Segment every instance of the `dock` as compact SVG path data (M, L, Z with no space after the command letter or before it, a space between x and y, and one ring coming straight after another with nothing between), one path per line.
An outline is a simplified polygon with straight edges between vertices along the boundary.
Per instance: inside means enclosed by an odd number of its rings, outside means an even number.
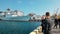
M51 34L60 34L60 29L52 29Z
M40 26L38 27L36 28L38 29L36 29L29 34L43 34L42 29L42 27ZM51 33L52 34L60 34L60 29L59 28L55 29L57 28L52 28Z

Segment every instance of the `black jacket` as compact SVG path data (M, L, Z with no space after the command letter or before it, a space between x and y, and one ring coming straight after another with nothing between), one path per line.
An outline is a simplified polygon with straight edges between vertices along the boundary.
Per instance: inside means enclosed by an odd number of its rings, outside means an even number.
M41 20L42 24L41 23L42 29L42 33L45 29L46 32L46 30L50 31L51 29L49 28L51 28L50 24L47 19L45 19Z

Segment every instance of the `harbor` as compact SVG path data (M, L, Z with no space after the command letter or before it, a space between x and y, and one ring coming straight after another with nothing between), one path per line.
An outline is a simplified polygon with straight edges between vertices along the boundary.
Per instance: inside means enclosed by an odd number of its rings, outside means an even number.
M60 34L60 0L0 0L0 34Z
M20 11L15 10L15 11L12 12L9 8L8 8L6 12L0 12L0 27L1 25L0 30L0 34L43 34L42 29L42 25L41 27L42 21L41 22L42 16L34 14L35 13L30 13L26 16L24 16L24 13ZM60 29L53 29L52 27L51 34L59 34L60 30ZM55 16L53 14L50 19L52 20L50 21L54 22L54 18ZM58 19L60 19L60 15L56 16L58 17ZM20 13L21 13L21 14L20 15ZM52 24L53 24L54 23L52 23ZM28 32L27 33L27 31L28 31Z

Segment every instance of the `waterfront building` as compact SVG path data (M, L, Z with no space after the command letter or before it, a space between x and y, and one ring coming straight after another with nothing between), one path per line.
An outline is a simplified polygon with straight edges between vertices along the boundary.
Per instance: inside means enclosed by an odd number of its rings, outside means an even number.
M28 16L32 17L33 16L37 14L33 13L29 13Z
M33 20L41 20L41 16L39 15L35 15L30 18Z
M41 16L39 15L34 14L36 13L31 13L27 15L30 16L30 20L40 20L41 18Z

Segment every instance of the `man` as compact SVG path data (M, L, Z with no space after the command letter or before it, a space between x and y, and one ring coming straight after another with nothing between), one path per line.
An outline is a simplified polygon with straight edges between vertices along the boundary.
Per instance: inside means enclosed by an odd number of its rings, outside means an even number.
M58 19L56 14L55 14L54 25L53 29L54 28L56 27L57 29L58 23Z
M42 30L44 34L50 34L51 26L50 18L50 14L51 13L47 12L46 13L45 19L42 20Z
M59 29L60 27L60 17L58 20L59 24Z

